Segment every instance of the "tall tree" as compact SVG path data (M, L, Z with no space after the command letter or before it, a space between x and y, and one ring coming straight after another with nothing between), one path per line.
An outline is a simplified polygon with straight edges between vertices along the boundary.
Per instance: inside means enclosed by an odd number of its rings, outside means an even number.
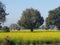
M27 29L31 29L32 33L33 31L34 30L32 29L37 28L43 24L44 20L39 11L32 8L30 9L25 9L27 10L23 11L22 16L20 20L18 22L19 25L26 28Z
M6 11L5 7L6 8L4 4L1 2L0 3L0 23L4 23L6 21L6 17L7 13L4 11Z
M47 18L46 19L46 26L49 28L50 25L54 25L57 26L58 29L60 29L60 7L57 8L53 10L49 11L49 14Z

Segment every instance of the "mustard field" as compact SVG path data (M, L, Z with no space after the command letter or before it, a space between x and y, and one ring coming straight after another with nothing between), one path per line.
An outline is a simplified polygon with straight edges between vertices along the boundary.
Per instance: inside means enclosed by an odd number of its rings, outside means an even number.
M5 32L1 32L0 35L0 40L2 40L6 38L7 37L9 37L10 40L13 40L17 42L19 41L23 41L22 40L26 42L27 41L47 41L56 42L60 42L60 31L55 30L57 31L52 30L54 31L50 30L52 31L43 30L45 31L39 30L36 31L36 29L34 32L30 32L30 30L24 30L22 31L17 31Z

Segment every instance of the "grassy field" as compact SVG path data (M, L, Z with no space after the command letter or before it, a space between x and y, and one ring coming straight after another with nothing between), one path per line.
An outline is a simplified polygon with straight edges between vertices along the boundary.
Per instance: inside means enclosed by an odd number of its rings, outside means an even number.
M60 31L54 30L47 30L49 31L45 30L34 30L34 32L30 32L30 30L22 30L24 31L20 30L22 31L17 31L5 32L1 32L0 35L0 40L3 40L8 36L10 40L14 40L15 42L19 42L24 41L25 42L30 41L31 42L35 41L41 43L60 43Z

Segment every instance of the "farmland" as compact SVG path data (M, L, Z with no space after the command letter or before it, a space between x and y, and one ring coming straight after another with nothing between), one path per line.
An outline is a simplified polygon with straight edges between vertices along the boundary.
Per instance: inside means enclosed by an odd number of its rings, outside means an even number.
M23 41L24 42L28 42L28 40L31 44L32 42L43 43L60 43L60 31L56 30L47 30L49 31L45 30L34 30L34 32L30 32L30 30L20 30L22 31L17 31L5 32L1 32L0 35L0 41L3 40L8 36L10 40L12 40L16 42L17 43Z

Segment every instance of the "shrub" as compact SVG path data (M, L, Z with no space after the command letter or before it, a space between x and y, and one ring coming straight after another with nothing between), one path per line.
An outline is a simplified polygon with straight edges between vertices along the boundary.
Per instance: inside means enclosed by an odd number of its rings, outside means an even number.
M35 40L31 43L34 45L36 45L37 42Z
M9 27L5 26L1 28L3 29L2 30L5 32L9 32L9 30L10 32Z
M10 41L10 45L16 45L14 41Z
M30 45L31 43L31 41L29 40L27 40L26 45Z

